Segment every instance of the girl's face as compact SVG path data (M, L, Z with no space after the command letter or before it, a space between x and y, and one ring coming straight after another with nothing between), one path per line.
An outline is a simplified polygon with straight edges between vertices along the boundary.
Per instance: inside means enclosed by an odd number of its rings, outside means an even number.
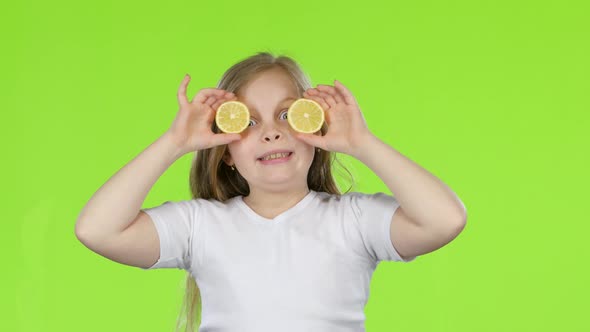
M257 75L236 93L237 99L248 106L251 117L249 127L241 133L242 138L228 144L229 155L224 159L228 165L233 165L247 181L252 192L253 187L265 190L274 189L282 189L307 187L307 175L314 156L314 147L297 139L287 120L287 111L289 107L299 96L295 85L284 71L277 69L272 69ZM289 156L283 160L262 161L260 158L275 150L291 152Z

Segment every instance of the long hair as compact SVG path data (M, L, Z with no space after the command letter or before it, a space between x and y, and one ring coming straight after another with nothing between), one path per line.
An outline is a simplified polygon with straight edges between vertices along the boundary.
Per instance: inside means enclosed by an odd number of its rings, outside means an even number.
M227 152L227 145L220 145L207 149L196 151L190 170L190 190L193 198L210 199L224 201L239 195L246 196L250 193L247 181L241 176L237 170L232 170L222 159ZM283 69L290 77L296 86L300 97L302 96L304 91L311 87L311 81L297 63L288 56L275 56L267 52L260 52L235 64L226 71L218 83L217 88L235 93L256 75L268 70L278 68ZM315 154L307 176L307 183L310 190L338 195L342 195L332 173L332 165L337 162L349 176L351 185L345 192L350 190L354 181L353 176L341 162L336 158L336 154L321 149ZM191 274L187 271L185 294L180 314L177 321L176 332L180 331L181 324L186 322L186 331L193 332L200 322L200 293L195 281ZM325 122L320 131L324 136L328 129ZM221 133L213 121L212 127L213 133Z

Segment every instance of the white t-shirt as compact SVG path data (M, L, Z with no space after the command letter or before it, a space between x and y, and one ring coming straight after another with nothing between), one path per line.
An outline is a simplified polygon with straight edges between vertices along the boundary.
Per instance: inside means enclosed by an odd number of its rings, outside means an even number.
M152 218L160 240L160 257L154 265L144 270L162 268L175 268L189 271L195 279L201 293L202 309L200 332L223 331L259 332L298 331L364 332L364 308L368 298L371 276L380 260L411 262L416 256L403 261L390 241L390 225L393 214L399 205L394 197L381 193L372 194L350 193L339 195L312 191L291 208L272 219L263 218L243 202L241 195L225 201L197 199L174 202L168 201L159 206L143 210Z

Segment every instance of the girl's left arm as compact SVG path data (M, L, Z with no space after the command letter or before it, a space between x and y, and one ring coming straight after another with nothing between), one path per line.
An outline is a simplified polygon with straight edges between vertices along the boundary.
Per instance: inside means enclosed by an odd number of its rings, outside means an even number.
M308 90L304 93L304 97L318 101L324 110L329 129L325 136L306 134L297 134L298 138L310 144L327 150L349 154L362 162L374 172L386 185L400 205L391 221L391 239L403 258L420 255L437 249L452 240L465 227L467 216L465 206L453 191L438 178L378 138L369 131L356 100L347 88L338 81L335 81L335 86L323 85Z
M358 159L368 167L384 182L403 208L405 214L415 223L422 228L435 229L455 229L463 227L467 219L465 206L457 196L448 186L435 176L402 154L373 135L368 135L360 145L363 146L350 154Z

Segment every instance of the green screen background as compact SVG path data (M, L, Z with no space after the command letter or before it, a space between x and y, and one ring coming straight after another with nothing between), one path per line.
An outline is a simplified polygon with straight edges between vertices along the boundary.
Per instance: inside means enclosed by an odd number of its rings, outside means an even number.
M108 1L94 2L33 0L2 4L0 25L2 37L1 68L3 239L4 265L2 269L0 331L172 331L182 301L184 270L143 270L115 263L87 249L75 237L74 226L81 209L103 183L168 129L177 111L176 91L185 73L192 74L188 95L215 85L223 72L232 64L260 50L293 56L317 84L331 84L337 78L352 90L373 133L445 182L463 200L468 212L467 227L453 242L408 264L382 262L374 273L366 314L366 331L578 331L590 329L587 316L589 290L587 264L588 207L589 45L588 5L581 1L412 1L351 2L335 1ZM178 160L161 177L148 196L143 207L157 206L166 200L188 199L189 154ZM343 156L357 180L355 191L390 193L381 180L360 162Z

